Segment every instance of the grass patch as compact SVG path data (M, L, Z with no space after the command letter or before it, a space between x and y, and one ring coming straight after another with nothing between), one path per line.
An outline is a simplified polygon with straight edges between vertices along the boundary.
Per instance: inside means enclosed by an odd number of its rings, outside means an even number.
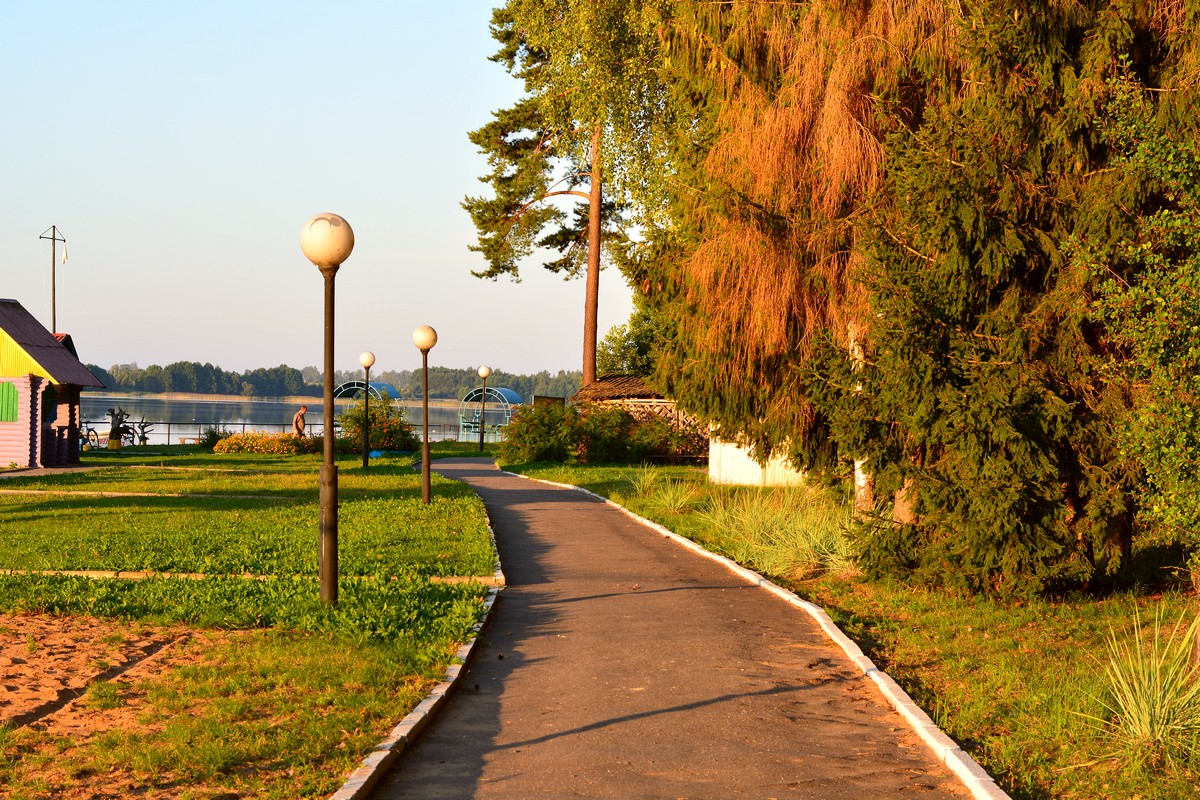
M81 745L32 730L0 731L0 777L7 798L40 797L88 779L119 785L126 796L135 794L207 797L235 795L268 798L321 797L333 792L366 752L420 699L437 678L435 660L419 658L411 649L381 642L350 647L341 639L263 631L254 633L202 638L190 645L196 656L184 665L137 684L100 684L87 697L109 708L121 707L125 694L139 697L138 713L144 724L139 730L110 729ZM66 764L65 774L54 768Z
M1163 662L1170 636L1160 636L1159 651L1136 623L1137 617L1172 619L1195 613L1195 597L1180 593L1079 596L1008 603L885 583L870 583L844 567L847 550L835 541L848 512L833 502L805 490L736 488L708 485L703 474L683 468L633 468L550 465L509 465L504 468L534 477L585 487L766 575L825 608L837 623L1017 800L1049 800L1053 798L1139 798L1143 800L1192 800L1200 783L1200 769L1195 738L1180 737L1186 746L1171 759L1146 760L1164 769L1139 769L1128 747L1119 747L1122 712L1112 694L1105 664L1131 661L1138 666L1120 667L1127 673L1148 669L1133 653ZM687 513L667 514L652 502L659 486L668 480L689 481L696 493ZM1177 638L1174 658L1183 658L1182 637ZM659 471L653 479L642 474L647 469ZM1085 716L1104 722L1090 725Z
M317 555L319 457L219 456L189 446L98 451L85 455L92 471L6 478L0 488L18 493L0 495L0 610L76 614L159 623L182 623L197 630L231 632L199 634L208 647L186 666L171 667L152 680L99 682L90 687L82 705L99 714L137 712L140 726L108 730L81 744L30 729L0 729L0 781L7 797L42 797L87 780L121 781L117 794L283 797L327 796L380 738L409 711L441 674L481 613L485 590L481 585L435 582L436 575L492 575L494 558L482 503L466 486L434 476L434 503L424 506L412 455L373 459L367 471L352 456L339 461L339 603L333 608L319 602ZM204 579L161 575L139 580L52 574L56 569L204 573ZM36 659L40 645L30 638L27 652ZM30 568L51 574L17 574Z
M1182 617L1173 625L1164 625L1162 618L1155 618L1152 635L1143 627L1135 606L1132 637L1122 637L1110 630L1108 641L1108 660L1105 665L1106 691L1099 701L1105 715L1084 717L1112 742L1110 754L1122 760L1135 772L1173 770L1200 761L1200 670L1191 660L1200 617L1188 625Z
M141 571L288 576L315 573L319 461L314 457L209 456L146 457L155 464L135 464L126 456L120 466L57 476L7 479L2 488L33 493L0 495L0 513L9 523L0 533L0 569ZM339 556L342 575L372 575L388 565L399 564L432 575L491 575L494 560L480 500L465 486L433 475L435 501L427 507L421 503L420 474L412 469L412 456L376 460L364 471L359 460L343 459L339 464ZM100 451L92 458L107 463L110 451ZM104 492L121 492L123 496L100 496Z

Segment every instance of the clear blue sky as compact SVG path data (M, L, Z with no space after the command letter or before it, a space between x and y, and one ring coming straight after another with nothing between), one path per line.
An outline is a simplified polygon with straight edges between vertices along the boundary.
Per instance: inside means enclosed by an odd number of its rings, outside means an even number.
M14 297L50 327L50 245L38 235L54 224L66 235L69 260L56 266L58 329L73 334L82 360L102 365L193 360L236 370L287 364L298 367L323 363L322 280L298 249L300 226L316 212L341 213L356 231L356 248L337 276L336 363L339 369L357 368L359 352L373 350L378 370L415 368L421 361L410 339L414 327L428 323L440 332L430 363L463 368L483 363L512 372L581 368L583 280L564 281L531 263L519 283L474 279L483 261L467 249L475 233L460 199L488 189L476 180L486 165L465 135L519 95L520 85L488 57L496 49L487 29L493 3L471 0L448 2L150 2L53 2L8 4L1 34L4 173L0 203L0 297ZM601 279L600 336L630 315L630 293L617 270L606 270Z

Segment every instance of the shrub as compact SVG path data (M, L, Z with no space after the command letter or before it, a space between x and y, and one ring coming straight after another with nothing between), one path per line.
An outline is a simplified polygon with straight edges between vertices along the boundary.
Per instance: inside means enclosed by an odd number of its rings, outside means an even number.
M654 416L637 421L633 429L629 449L631 459L686 457L706 455L708 447L708 438L704 433L693 428L677 426L667 419L659 416Z
M524 463L540 461L564 462L575 451L578 441L578 410L572 406L552 404L521 407L513 415L506 429L506 438L500 447L501 460L511 463Z
M322 452L322 439L318 438L296 436L290 433L280 433L278 434L252 431L243 433L233 434L219 440L213 447L214 453L244 453L286 455L310 454Z
M634 427L631 433L630 452L635 458L640 459L650 456L666 456L673 455L675 451L673 444L674 432L673 427L665 418L655 416L638 422Z
M579 414L577 456L581 463L605 463L624 462L630 460L635 422L632 416L622 408L612 406L588 405Z
M199 444L203 447L210 449L215 448L216 444L222 440L228 438L233 435L231 431L221 429L215 426L211 426L203 429L199 439Z
M626 410L617 406L600 405L572 406L545 406L519 408L506 429L506 440L501 446L500 457L511 464L541 461L564 462L574 455L580 463L623 463L636 462L651 456L662 457L699 454L707 445L707 440L692 431L678 430L665 418L654 417L639 422Z
M395 404L393 400L385 394L382 400L374 400L369 405L369 427L370 449L378 450L416 451L420 446L420 441L412 426L407 421L404 408ZM360 399L357 403L337 419L346 440L350 441L359 452L362 448L362 432L365 400Z

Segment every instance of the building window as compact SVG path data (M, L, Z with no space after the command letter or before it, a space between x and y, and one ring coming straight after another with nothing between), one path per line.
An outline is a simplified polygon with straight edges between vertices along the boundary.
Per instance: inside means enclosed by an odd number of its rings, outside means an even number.
M13 422L18 420L19 399L16 385L10 382L0 382L0 422Z

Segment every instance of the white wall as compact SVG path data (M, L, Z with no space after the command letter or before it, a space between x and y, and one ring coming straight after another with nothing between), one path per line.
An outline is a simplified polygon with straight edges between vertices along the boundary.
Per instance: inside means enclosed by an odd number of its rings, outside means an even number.
M709 467L709 479L712 483L732 485L767 486L785 486L802 484L804 480L803 473L792 468L784 458L773 456L765 465L761 465L751 457L746 449L734 443L721 441L715 438L710 438Z
M34 424L34 420L39 420L41 395L47 382L43 379L30 375L17 378L5 378L15 384L18 392L18 419L14 422L0 423L0 462L5 466L15 464L20 467L40 467L40 440L33 435L38 429Z

